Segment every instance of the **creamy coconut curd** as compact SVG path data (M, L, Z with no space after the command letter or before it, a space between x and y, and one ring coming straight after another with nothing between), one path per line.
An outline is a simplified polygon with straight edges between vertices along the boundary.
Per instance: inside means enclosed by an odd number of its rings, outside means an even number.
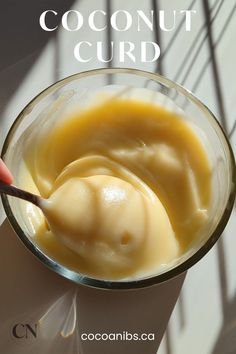
M113 98L80 112L68 114L52 125L45 123L39 131L32 130L26 140L20 176L21 186L31 191L40 193L47 201L44 206L46 217L34 206L24 202L23 207L33 228L35 241L42 250L53 259L71 269L102 279L137 278L155 274L186 253L195 244L208 223L211 198L211 170L206 153L199 139L192 129L181 116L153 104L131 99Z

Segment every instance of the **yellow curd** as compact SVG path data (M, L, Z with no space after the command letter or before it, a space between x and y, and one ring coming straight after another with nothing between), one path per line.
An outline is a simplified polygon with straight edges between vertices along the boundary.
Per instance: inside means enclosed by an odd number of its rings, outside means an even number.
M45 206L45 214L48 220L33 206L26 203L24 207L34 229L35 241L44 252L58 262L76 271L102 279L138 278L155 274L161 269L177 259L191 248L202 233L207 222L211 199L211 171L207 155L199 139L192 129L181 116L153 104L129 99L113 98L91 108L65 116L53 125L45 124L40 131L32 132L28 138L21 170L21 182L27 190L37 191L48 200Z

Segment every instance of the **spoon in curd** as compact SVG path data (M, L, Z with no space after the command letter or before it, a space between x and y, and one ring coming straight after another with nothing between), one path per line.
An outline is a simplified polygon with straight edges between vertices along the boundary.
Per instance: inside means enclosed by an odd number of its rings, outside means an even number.
M101 175L88 176L90 177L80 178L75 176L63 181L62 185L55 189L47 200L39 196L0 181L0 191L6 194L23 199L34 204L41 209L53 234L67 247L73 251L92 266L105 268L115 273L124 273L143 266L150 268L158 259L160 263L165 263L178 256L179 247L167 213L165 209L157 197L150 198L131 183L115 176Z

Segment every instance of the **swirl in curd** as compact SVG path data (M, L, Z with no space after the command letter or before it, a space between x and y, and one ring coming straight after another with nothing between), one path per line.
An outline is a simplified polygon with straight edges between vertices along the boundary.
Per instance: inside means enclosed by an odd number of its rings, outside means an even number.
M40 211L35 212L35 207L25 203L27 215L34 227L35 241L46 254L64 266L81 273L101 279L111 280L146 277L157 273L175 261L191 248L200 236L207 224L211 198L211 170L206 151L197 135L183 117L160 106L132 99L112 98L98 105L73 114L68 114L52 126L45 124L37 133L31 132L25 144L24 159L21 175L24 186L34 185L39 193L47 200L44 208L46 219Z

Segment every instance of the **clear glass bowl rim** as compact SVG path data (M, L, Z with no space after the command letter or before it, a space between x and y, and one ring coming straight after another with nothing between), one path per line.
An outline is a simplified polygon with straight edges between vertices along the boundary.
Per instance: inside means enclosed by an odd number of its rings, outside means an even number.
M36 245L31 242L18 223L13 213L6 195L1 195L4 209L8 219L14 231L27 248L48 267L52 270L68 279L72 280L76 283L92 287L107 289L132 289L141 288L161 283L170 279L176 277L187 270L199 261L212 247L216 242L222 233L227 223L233 208L236 190L236 172L234 155L226 134L214 115L205 104L202 103L191 91L159 74L132 68L101 68L82 72L74 74L56 82L45 89L32 99L19 114L11 126L4 142L1 154L3 160L13 136L18 127L29 111L29 107L35 106L38 102L53 91L72 81L86 77L104 74L130 74L137 75L156 82L169 89L172 88L186 97L204 111L207 117L216 123L216 128L220 130L224 138L229 151L229 156L232 186L224 212L217 226L214 231L204 244L191 256L182 263L165 272L145 278L130 280L121 280L113 281L96 279L70 270L51 259L40 250Z

